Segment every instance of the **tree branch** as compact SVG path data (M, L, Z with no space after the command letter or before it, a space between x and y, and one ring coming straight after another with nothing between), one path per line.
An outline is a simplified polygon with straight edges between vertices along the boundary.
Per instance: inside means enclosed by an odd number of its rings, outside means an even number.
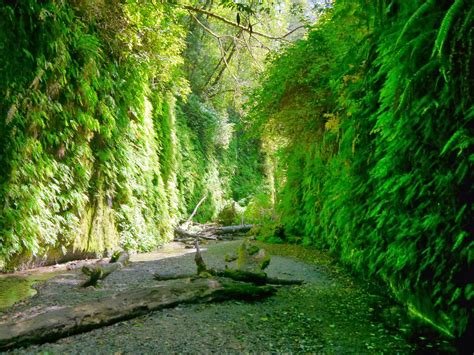
M245 39L245 35L243 35L243 40L246 47L253 61L256 65L259 71L262 72L263 70L263 68L261 64L259 63L258 62L253 54L252 49L251 51L250 45L246 38ZM251 34L249 37L250 38Z
M185 223L185 225L189 225L192 221L193 218L196 214L199 208L204 201L207 197L208 194L206 193L201 199L195 207L192 213L189 217Z
M232 72L229 66L226 56L226 52L223 46L222 41L222 37L215 33L209 28L202 23L199 19L190 12L191 17L206 31L210 34L217 39L221 53L221 57L224 62L226 67L233 78L238 85L240 83L239 82L237 78ZM233 36L230 37L234 38Z
M268 39L282 41L287 41L286 37L297 30L306 27L304 26L299 26L282 36L277 37L270 35L257 31L255 31L249 28L236 23L224 17L204 9L191 6L187 5L184 5L183 8L189 11L200 13L216 19L227 24L238 28L242 30L251 34L263 37Z

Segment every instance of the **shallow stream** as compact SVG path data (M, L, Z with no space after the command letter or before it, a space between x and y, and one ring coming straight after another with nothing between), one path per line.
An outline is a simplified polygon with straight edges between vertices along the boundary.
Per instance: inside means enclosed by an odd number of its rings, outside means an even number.
M29 273L23 273L19 275L0 275L0 312L11 306L15 303L21 300L36 294L38 292L32 287L38 282L48 280L62 271L53 270L55 271L36 271Z

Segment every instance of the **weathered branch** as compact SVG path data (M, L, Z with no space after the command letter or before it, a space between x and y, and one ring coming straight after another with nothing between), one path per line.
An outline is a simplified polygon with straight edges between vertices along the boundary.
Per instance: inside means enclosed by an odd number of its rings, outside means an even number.
M96 286L98 281L104 279L114 271L121 268L127 264L129 260L129 254L125 252L121 252L115 257L113 256L108 264L88 265L84 266L81 271L90 278L81 285L83 287Z
M180 227L177 228L181 228L184 231L192 221L193 218L196 214L198 210L201 205L205 200L207 197L207 192L201 199L195 207L192 213L186 221L187 222L183 223Z
M258 42L259 45L260 43L260 48L267 50L269 52L271 52L271 49L261 41L260 40L260 39L254 36L252 36L251 33L249 39L253 39Z
M264 272L254 272L242 270L228 269L222 270L210 269L206 269L206 273L210 274L211 276L228 278L237 281L252 283L256 285L265 285L269 284L274 285L300 285L304 283L304 280L288 279L282 279L270 277ZM154 274L154 279L159 281L163 281L181 279L196 277L196 274Z
M306 26L299 26L287 33L281 36L273 36L268 34L253 30L252 28L243 26L222 16L219 15L204 9L191 6L187 5L184 5L183 8L189 11L200 13L216 19L229 25L233 26L251 34L273 40L283 41L287 41L286 38L292 33L299 29L300 29Z
M198 210L201 205L205 200L207 197L207 192L201 199L198 203L186 222L187 223L189 224L192 220L193 218L196 214Z
M306 27L306 25L302 25L298 26L291 30L281 37L283 39L289 36L293 33L298 30Z

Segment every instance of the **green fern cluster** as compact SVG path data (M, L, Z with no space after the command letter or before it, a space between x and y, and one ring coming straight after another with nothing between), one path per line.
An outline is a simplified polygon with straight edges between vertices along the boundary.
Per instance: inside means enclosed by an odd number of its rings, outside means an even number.
M236 136L226 116L209 108L195 95L187 97L188 87L182 67L186 27L183 15L173 4L133 1L99 1L27 0L0 5L0 199L0 270L27 266L31 263L59 260L74 253L103 253L119 247L137 251L149 250L171 239L174 225L192 210L205 193L209 195L197 218L203 221L216 217L219 211L232 196L231 184L238 161L235 148L229 148Z
M277 175L278 221L284 226L286 239L327 248L358 273L383 280L399 299L444 333L458 337L468 333L472 325L473 287L472 193L474 91L473 10L466 1L455 2L411 1L373 2L336 1L335 6L305 39L290 47L273 61L256 95L252 116L256 131L278 151Z

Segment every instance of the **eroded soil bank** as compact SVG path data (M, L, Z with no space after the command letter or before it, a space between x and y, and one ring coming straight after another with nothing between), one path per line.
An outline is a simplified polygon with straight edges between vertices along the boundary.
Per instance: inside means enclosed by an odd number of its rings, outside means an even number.
M231 302L212 304L184 305L60 340L55 343L19 349L12 352L19 354L47 353L64 354L208 353L316 353L409 353L418 352L433 353L438 352L453 353L457 352L448 341L418 333L406 321L401 308L369 286L351 277L336 265L323 253L278 245L267 246L273 256L267 273L273 277L301 279L307 281L303 286L281 287L275 296L255 303ZM195 271L193 256L188 249L174 247L156 254L137 255L129 266L110 275L98 289L88 288L83 290L77 287L84 279L79 270L66 271L47 281L37 284L38 293L0 314L0 321L45 311L65 305L77 304L121 290L147 286L156 281L151 278L154 273L186 273ZM239 241L205 245L204 257L208 266L224 268L224 254L236 250ZM304 263L290 256L304 252Z

